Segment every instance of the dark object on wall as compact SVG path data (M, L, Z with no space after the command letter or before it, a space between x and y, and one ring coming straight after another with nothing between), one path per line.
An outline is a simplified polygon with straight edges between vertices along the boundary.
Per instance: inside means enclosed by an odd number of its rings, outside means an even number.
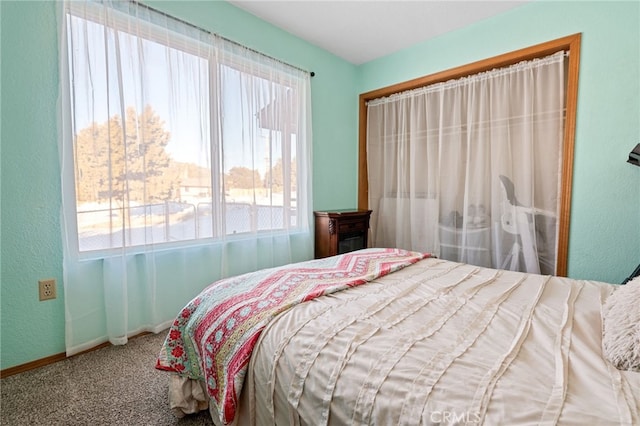
M629 157L627 161L629 163L638 166L640 166L640 144L637 144L634 149L630 152Z
M640 263L638 266L631 275L622 282L622 284L626 284L629 280L630 281L636 277L639 277L640 275Z

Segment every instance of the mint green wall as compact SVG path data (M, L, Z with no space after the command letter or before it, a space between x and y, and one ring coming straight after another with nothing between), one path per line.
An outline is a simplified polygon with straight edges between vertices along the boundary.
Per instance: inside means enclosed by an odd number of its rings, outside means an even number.
M348 208L356 206L357 180L357 94L367 91L577 32L583 33L569 268L570 276L620 282L640 261L640 168L623 163L632 147L640 141L640 61L639 6L637 2L620 4L585 2L542 2L525 5L508 13L358 67L353 66L226 3L217 1L148 1L153 6L297 66L317 72L312 80L314 141L314 205L315 209ZM0 197L1 212L0 283L0 360L3 369L64 351L64 308L62 288L62 255L59 218L60 194L56 113L58 52L54 2L16 2L0 1L1 46ZM36 280L50 277L58 279L58 300L38 302Z
M521 6L506 13L368 63L359 67L359 93L365 92L576 33L582 33L578 103L568 267L568 275L577 278L586 278L618 283L628 276L640 262L640 168L627 164L628 153L640 140L640 2L538 1Z
M58 163L56 107L57 89L57 34L53 4L1 2L1 51L2 57L1 80L2 125L1 192L2 203L1 242L1 338L0 355L3 368L64 351L64 304L59 284L59 296L55 301L38 302L37 280L44 278L56 278L61 285L62 257L59 216L60 200L60 184Z
M2 218L1 227L0 350L1 370L64 351L64 296L62 286L62 246L60 228L61 195L57 141L56 103L58 94L58 56L56 18L56 1L7 1L0 1L1 47L1 193ZM356 81L356 67L332 55L274 27L224 2L214 1L149 1L152 6L299 67L315 71L316 75L312 80L314 139L314 205L315 209L348 208L355 206L357 186L355 175L357 156L354 142L357 138ZM58 280L58 298L52 301L38 302L37 280L50 277Z

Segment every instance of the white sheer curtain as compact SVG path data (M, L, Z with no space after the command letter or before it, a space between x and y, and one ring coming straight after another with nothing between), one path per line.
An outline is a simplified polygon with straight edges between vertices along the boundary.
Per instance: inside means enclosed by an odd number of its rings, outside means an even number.
M431 252L445 259L491 267L550 274L555 272L564 117L565 80L563 51L547 57L374 100L368 103L367 144L369 178L369 205L373 210L371 223L372 245L397 247Z
M107 340L115 344L125 344L129 336L144 331L160 331L168 326L181 307L207 285L220 277L312 258L310 77L307 73L134 2L110 1L74 1L61 4L59 19L61 32L60 147L63 196L64 285L67 354L73 354Z

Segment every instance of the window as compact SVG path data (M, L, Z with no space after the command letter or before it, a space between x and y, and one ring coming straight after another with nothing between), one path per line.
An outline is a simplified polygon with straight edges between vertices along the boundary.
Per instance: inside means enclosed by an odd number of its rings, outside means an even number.
M73 146L66 160L73 162L73 188L65 188L75 211L67 227L77 229L77 252L87 252L153 244L181 243L199 240L212 240L270 232L307 230L310 191L298 191L298 183L307 183L309 133L306 106L308 99L308 74L135 3L117 2L108 7L70 2L66 12L71 128Z

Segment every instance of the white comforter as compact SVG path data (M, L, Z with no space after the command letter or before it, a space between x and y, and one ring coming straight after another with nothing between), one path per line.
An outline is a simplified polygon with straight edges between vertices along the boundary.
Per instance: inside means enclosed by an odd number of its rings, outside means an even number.
M282 314L266 328L253 354L240 402L238 423L259 425L330 424L334 425L475 424L497 425L556 424L585 425L640 425L640 373L619 371L603 359L601 345L601 306L612 290L612 286L596 282L492 270L435 259L427 259L373 282L301 304Z

